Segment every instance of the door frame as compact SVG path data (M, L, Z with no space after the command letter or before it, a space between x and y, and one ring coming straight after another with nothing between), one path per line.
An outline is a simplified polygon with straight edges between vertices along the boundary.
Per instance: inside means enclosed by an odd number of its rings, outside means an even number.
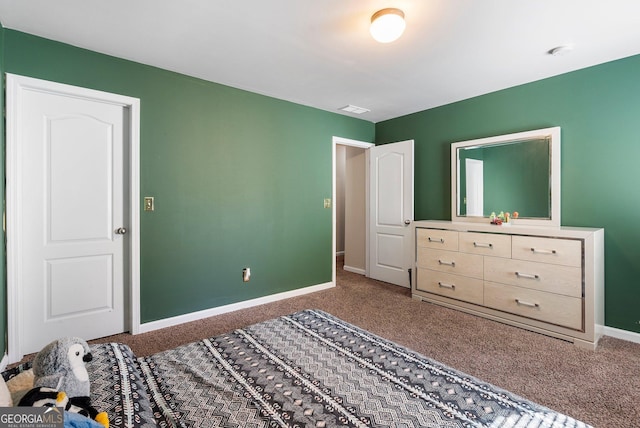
M334 136L332 138L332 227L332 282L335 287L336 283L336 272L337 268L336 261L336 251L337 235L336 224L337 220L336 203L337 192L336 173L336 146L340 145L356 147L365 149L365 154L366 158L365 163L366 173L365 171L366 200L365 204L366 216L366 223L367 231L365 235L365 249L366 253L365 260L365 275L368 276L368 255L369 251L368 240L368 225L369 209L368 205L369 179L369 152L368 149L376 144Z
M19 232L22 226L22 214L19 208L19 203L23 197L18 181L22 159L19 123L19 111L22 91L35 91L79 98L122 106L125 112L126 142L128 150L124 157L124 168L128 170L128 202L128 227L129 246L125 252L129 258L124 260L125 324L133 335L140 332L140 211L139 203L140 187L139 167L140 159L140 99L132 97L6 73L6 207L5 220L7 271L7 351L9 363L18 362L23 356L21 345L22 328L19 310L22 300L22 291L20 285L22 280L21 259L22 237Z

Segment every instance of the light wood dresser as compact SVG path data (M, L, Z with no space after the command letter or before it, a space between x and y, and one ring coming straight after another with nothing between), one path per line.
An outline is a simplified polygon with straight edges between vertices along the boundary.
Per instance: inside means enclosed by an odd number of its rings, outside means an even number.
M412 298L427 301L570 341L579 346L594 350L600 337L604 320L604 229L559 227L553 228L526 226L495 226L490 224L437 221L415 221L416 267L413 271Z

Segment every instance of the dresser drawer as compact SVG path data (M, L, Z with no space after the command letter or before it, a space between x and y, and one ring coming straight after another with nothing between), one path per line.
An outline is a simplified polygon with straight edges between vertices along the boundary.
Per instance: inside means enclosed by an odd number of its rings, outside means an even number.
M416 228L416 241L418 247L423 247L453 251L458 251L458 232L454 231L434 229Z
M518 260L486 257L484 261L484 280L513 285L525 288L538 290L580 298L582 297L582 272L580 267L563 266Z
M418 270L417 287L415 287L419 290L480 305L483 305L483 281L479 279L419 268Z
M582 299L548 293L539 291L484 281L484 305L499 310L566 327L577 330L583 330L582 307Z
M483 279L483 260L482 256L451 251L436 250L428 248L423 248L419 247L417 250L417 267L430 269L436 271L461 275Z
M459 235L459 251L469 253L507 258L511 257L511 250L512 244L510 235L483 233L464 232Z
M582 241L573 239L561 239L521 236L513 236L512 243L512 258L518 259L578 267L582 266Z

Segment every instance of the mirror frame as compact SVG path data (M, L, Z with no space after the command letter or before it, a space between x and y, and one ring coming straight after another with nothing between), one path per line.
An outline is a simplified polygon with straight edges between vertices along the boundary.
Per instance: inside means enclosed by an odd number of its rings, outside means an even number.
M489 224L489 217L471 216L459 216L457 208L458 195L459 191L458 172L459 162L457 149L466 147L500 145L513 141L518 141L539 138L550 138L550 148L549 152L550 160L550 218L518 218L513 225L558 227L561 225L560 214L561 191L560 182L561 174L560 161L561 127L556 127L547 128L510 134L451 143L451 216L452 222L476 223L484 223Z

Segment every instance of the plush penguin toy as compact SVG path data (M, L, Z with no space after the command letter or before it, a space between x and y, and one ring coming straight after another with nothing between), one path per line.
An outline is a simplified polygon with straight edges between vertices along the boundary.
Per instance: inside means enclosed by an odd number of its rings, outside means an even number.
M90 382L85 363L92 360L89 345L81 338L63 338L54 341L47 345L37 354L33 362L34 382L34 388L46 387L66 393L69 399L68 411L79 413L97 421L107 428L109 424L107 412L99 412L90 405Z
M22 398L19 403L19 406L36 407L61 407L66 408L68 405L68 398L64 392L55 390L55 389L43 387L34 388L27 392Z
M34 380L34 387L46 387L65 392L70 397L90 396L90 385L88 373L84 363L91 361L92 357L88 345L84 340L77 338L64 338L53 341L42 349L36 356L33 362Z

